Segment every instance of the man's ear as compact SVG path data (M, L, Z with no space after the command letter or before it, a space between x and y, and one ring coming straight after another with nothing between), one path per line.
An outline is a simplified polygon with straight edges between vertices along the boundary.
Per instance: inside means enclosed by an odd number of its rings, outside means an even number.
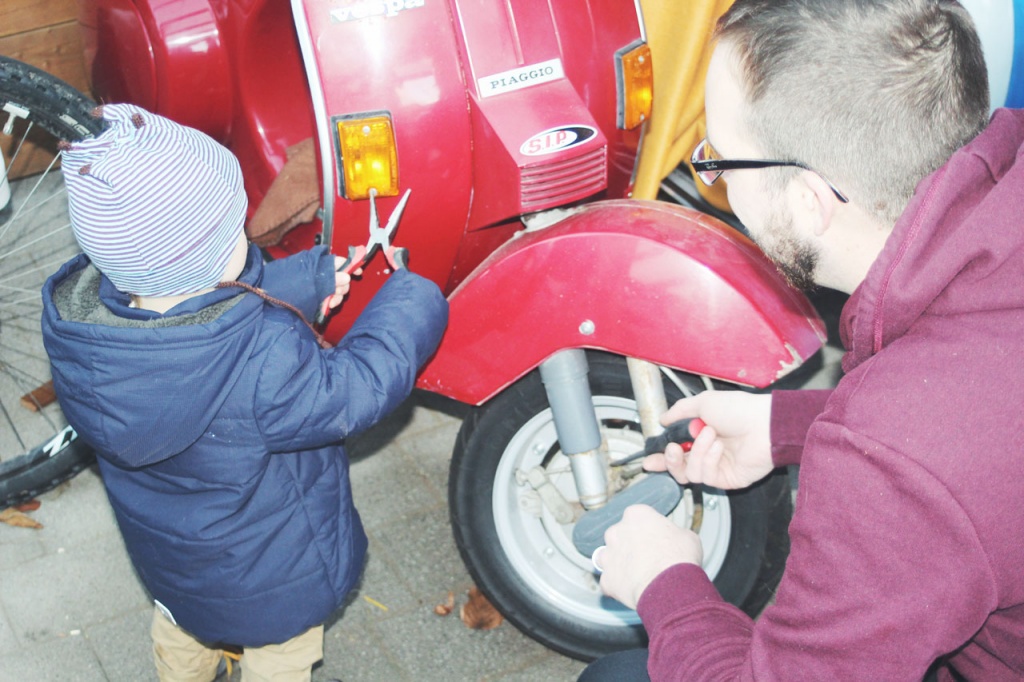
M830 186L817 173L807 170L802 170L795 179L798 185L798 200L801 209L811 222L811 228L816 236L821 236L830 227L838 201Z

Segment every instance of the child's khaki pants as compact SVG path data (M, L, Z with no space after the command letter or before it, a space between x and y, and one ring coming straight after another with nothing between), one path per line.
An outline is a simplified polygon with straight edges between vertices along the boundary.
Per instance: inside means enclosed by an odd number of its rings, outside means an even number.
M161 682L211 682L214 678L222 656L221 650L206 647L155 609L151 631L156 668ZM323 626L317 626L283 643L245 649L240 663L243 682L308 682L311 678L311 667L323 657Z

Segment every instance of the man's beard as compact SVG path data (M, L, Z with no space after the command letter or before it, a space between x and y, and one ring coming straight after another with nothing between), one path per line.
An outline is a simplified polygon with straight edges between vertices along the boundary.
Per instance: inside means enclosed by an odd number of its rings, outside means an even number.
M815 274L819 260L819 253L810 243L801 240L796 234L792 224L792 218L777 207L773 207L766 217L761 235L755 240L764 253L776 266L780 272L791 285L799 290L810 291L816 289Z

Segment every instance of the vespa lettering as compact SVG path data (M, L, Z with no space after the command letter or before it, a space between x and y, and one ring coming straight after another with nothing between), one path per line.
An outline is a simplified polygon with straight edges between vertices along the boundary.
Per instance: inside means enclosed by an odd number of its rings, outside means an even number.
M595 137L598 132L593 127L582 125L570 125L557 127L535 134L523 143L520 148L520 153L527 156L538 156L552 153L580 145Z
M564 78L564 71L560 59L555 59L519 68L495 74L478 79L478 85L481 97L488 97L525 88L531 86Z
M339 23L351 21L355 21L378 16L393 17L406 10L424 6L425 0L359 0L345 6L332 8L329 13L332 23Z

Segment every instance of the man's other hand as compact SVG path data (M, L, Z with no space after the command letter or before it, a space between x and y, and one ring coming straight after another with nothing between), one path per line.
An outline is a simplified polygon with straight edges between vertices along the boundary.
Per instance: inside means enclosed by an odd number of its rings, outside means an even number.
M666 569L680 563L701 564L703 552L699 537L692 531L681 528L649 506L643 505L634 505L626 508L621 521L608 529L605 534L606 546L599 550L602 573L600 583L603 591L628 607L635 609L640 597L652 581Z
M766 476L774 467L771 455L770 430L771 394L752 394L739 391L706 391L693 397L680 400L661 416L661 423L665 425L681 419L699 417L705 424L687 453L676 443L669 444L664 453L649 456L642 462L647 471L668 471L680 484L699 483L723 489L737 489L746 487Z

